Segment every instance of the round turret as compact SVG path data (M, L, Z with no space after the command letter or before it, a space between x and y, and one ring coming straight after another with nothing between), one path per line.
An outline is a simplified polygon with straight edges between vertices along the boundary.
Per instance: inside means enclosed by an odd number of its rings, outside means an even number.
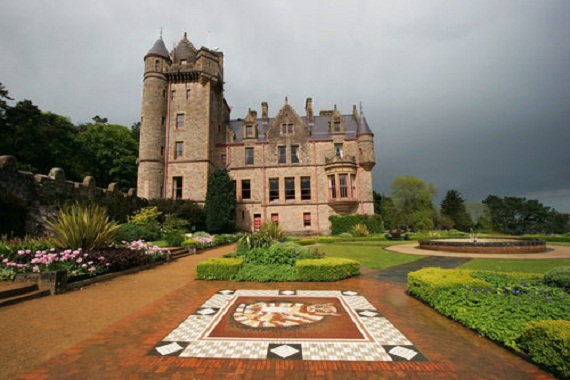
M373 139L374 135L370 129L363 115L360 118L358 123L356 137L357 135L359 150L359 163L362 168L367 171L370 171L375 165L374 141Z

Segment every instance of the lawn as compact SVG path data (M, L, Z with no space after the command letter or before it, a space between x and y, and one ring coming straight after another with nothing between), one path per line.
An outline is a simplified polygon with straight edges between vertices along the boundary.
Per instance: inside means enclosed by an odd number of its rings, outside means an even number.
M391 252L383 249L377 245L349 244L329 244L319 245L318 249L325 252L328 257L343 257L358 260L362 266L382 270L390 267L415 261L425 257L418 255L410 255ZM393 245L393 243L383 242L383 245Z
M570 266L570 259L547 259L543 260L505 259L474 259L460 266L462 268L467 269L486 270L506 272L538 273L542 274L554 267L561 266Z

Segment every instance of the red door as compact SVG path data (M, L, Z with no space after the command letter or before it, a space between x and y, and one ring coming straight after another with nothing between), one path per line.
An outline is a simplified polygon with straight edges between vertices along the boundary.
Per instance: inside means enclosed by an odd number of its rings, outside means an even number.
M258 232L262 223L261 220L261 215L259 214L254 214L254 232Z

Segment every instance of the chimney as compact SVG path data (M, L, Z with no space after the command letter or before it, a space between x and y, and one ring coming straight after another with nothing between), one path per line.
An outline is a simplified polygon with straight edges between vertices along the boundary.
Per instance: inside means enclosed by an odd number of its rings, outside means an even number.
M356 105L353 105L353 116L357 123L359 123L359 116Z
M268 122L268 106L267 102L262 102L261 107L262 105L262 123L267 124Z
M310 125L314 124L314 120L312 102L312 98L307 98L306 101L306 113L307 123Z

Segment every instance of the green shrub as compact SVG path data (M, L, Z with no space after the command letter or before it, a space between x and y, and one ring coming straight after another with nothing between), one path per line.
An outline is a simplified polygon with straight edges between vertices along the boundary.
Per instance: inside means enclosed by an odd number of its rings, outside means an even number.
M358 275L360 266L359 262L354 260L342 258L324 258L320 259L304 259L296 261L297 281L335 281L340 280Z
M207 238L211 236L209 233L203 231L199 231L192 234L193 239L194 238Z
M198 243L192 238L191 238L183 241L181 245L183 247L197 247Z
M167 243L169 247L178 247L182 246L183 242L185 241L185 237L183 232L174 230L163 234L163 238Z
M245 263L241 269L236 275L232 277L232 281L253 281L260 282L283 281L296 281L296 274L295 267L287 264L274 264L270 265L250 263Z
M261 224L258 234L268 239L275 240L281 240L285 238L285 234L283 230L279 225L279 224L271 221Z
M354 236L349 232L343 232L338 235L340 239L341 238L351 238Z
M240 269L243 264L243 260L240 258L213 258L206 260L199 263L196 268L197 278L201 280L228 280L237 275Z
M252 249L259 248L268 248L274 244L278 242L272 238L268 236L262 235L258 233L255 233L250 235L245 235L239 239L238 244L238 252L244 252Z
M352 227L358 224L364 224L370 233L375 234L382 233L383 229L383 224L381 216L377 214L371 215L353 214L344 216L330 215L329 220L331 223L331 235L338 235L344 232L351 232Z
M140 209L137 213L129 218L129 222L133 224L144 225L158 225L159 221L158 219L162 214L157 207L145 207Z
M157 198L149 201L150 206L156 206L157 210L161 212L164 215L171 214L187 222L189 231L193 231L200 230L205 228L204 221L204 214L201 206L196 203L195 201L183 199L162 198Z
M353 235L357 237L366 237L369 235L369 231L366 225L364 224L357 224L353 226L351 230Z
M121 242L126 241L128 242L137 240L154 241L160 239L161 235L158 225L154 226L149 226L141 225L130 223L126 223L119 226L115 240L117 242Z
M69 206L64 206L58 214L54 217L46 218L46 228L54 235L54 242L58 247L63 248L91 250L108 246L115 241L118 225L114 222L110 221L108 217L105 209L95 204L88 206L81 206L77 203Z
M470 275L473 271L460 269L450 270L431 267L408 273L408 290L410 294L418 298L431 306L435 306L442 290L448 289L468 287L475 288L487 288L491 285L482 280L474 278Z
M299 239L296 243L303 246L312 245L313 245L317 242L316 241L315 239L307 238L302 238L304 239Z
M535 362L546 366L562 375L561 377L570 378L570 321L566 320L543 320L545 321L530 322L525 325L522 334L518 340L520 346L531 358Z
M549 285L559 287L568 290L570 289L570 266L562 266L556 267L551 269L544 274L544 282Z

